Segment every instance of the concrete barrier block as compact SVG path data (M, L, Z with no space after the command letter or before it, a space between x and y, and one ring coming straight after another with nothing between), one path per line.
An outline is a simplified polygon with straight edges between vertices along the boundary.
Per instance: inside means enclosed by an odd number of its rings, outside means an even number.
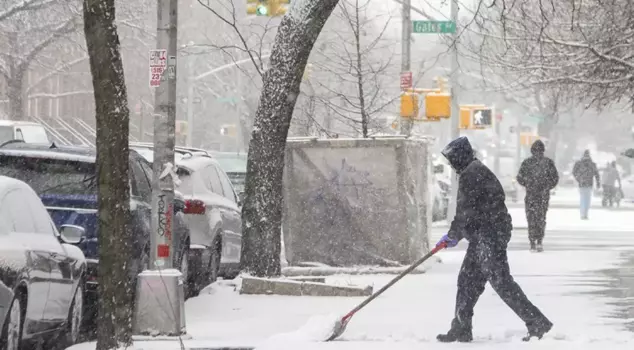
M372 294L373 287L346 286L330 285L323 283L308 282L296 281L288 279L270 279L251 277L243 277L240 292L240 294L275 295L302 296L334 296L357 297L368 296Z
M315 276L291 276L293 277L288 277L288 279L296 281L306 282L319 283L326 283L326 281L325 277Z

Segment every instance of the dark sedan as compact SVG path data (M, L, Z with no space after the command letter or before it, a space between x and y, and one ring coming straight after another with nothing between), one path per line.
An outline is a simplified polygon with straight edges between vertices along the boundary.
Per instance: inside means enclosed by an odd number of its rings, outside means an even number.
M86 261L81 250L72 245L80 242L83 229L73 226L63 226L60 235L37 194L25 182L0 175L0 318L2 329L0 340L0 350L19 350L34 344L42 344L44 349L72 345L78 341L82 322L84 293L83 282L86 270Z

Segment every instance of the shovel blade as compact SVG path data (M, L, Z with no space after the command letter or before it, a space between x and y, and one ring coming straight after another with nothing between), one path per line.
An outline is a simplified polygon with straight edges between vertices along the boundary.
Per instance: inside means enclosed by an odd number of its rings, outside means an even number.
M330 336L325 340L326 342L335 340L337 338L343 334L346 328L348 321L347 319L339 319L334 325L333 330Z

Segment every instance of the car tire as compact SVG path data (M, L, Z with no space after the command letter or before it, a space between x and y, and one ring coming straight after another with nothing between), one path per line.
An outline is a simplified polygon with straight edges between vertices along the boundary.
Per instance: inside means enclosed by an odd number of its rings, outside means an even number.
M20 295L16 294L12 301L3 326L0 341L0 350L20 350L21 347L24 316L23 310L27 309L25 304L22 308Z
M83 281L80 281L75 293L69 312L66 327L61 339L63 344L61 348L62 349L69 347L80 342L81 338L81 332L83 328L84 300L84 294Z
M190 288L189 267L189 249L185 247L181 250L180 254L178 266L178 270L182 273L182 276L184 284L184 295L187 296Z
M218 279L220 271L221 256L222 250L222 240L218 238L215 239L210 248L210 256L209 263L207 271L209 272L209 276L207 282L209 284L213 283ZM216 237L220 237L219 233Z
M203 287L204 282L203 281L205 271L203 261L203 251L199 249L190 250L189 256L189 260L188 273L191 277L189 280L189 285L185 292L186 299L198 296Z

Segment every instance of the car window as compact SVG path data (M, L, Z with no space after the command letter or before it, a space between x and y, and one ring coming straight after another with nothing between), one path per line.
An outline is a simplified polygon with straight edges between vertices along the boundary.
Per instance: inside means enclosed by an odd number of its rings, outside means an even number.
M21 195L23 199L28 205L34 223L35 233L50 234L54 234L51 218L38 196L29 191L19 190L23 193Z
M224 196L234 202L238 202L236 200L234 191L232 186L229 180L226 175L222 170L215 167L222 186L224 194Z
M222 190L222 186L219 178L214 166L212 165L207 167L206 167L204 172L205 174L206 180L210 189L215 193L217 194L224 195L223 191Z
M6 204L10 205L10 211L14 229L15 232L26 233L35 233L36 231L33 217L28 203L24 198L29 194L17 189L8 193L3 202Z
M14 139L15 137L14 132L14 128L11 126L4 126L0 127L0 144Z
M139 163L143 171L151 190L152 185L153 171L151 164L149 162L142 160L138 160Z
M46 144L50 143L46 130L43 126L39 125L21 125L19 130L21 131L22 136L22 140L27 143Z
M151 198L151 187L145 174L138 160L131 160L130 164L131 178L131 189L133 195L138 196L144 200L149 202Z

